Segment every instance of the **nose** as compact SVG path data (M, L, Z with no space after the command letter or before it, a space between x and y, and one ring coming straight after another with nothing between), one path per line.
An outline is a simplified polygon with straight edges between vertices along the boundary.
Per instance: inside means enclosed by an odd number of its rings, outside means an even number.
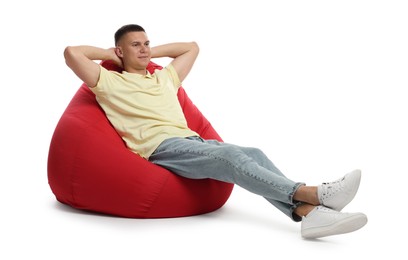
M141 47L140 51L143 53L145 53L147 51L148 47L144 45L141 45Z

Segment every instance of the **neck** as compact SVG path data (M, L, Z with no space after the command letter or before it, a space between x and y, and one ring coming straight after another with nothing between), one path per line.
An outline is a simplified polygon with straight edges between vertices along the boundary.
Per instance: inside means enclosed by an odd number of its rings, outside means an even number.
M142 75L146 75L147 73L147 72L146 68L140 68L142 69L135 68L131 68L125 67L124 70L129 73L134 73Z

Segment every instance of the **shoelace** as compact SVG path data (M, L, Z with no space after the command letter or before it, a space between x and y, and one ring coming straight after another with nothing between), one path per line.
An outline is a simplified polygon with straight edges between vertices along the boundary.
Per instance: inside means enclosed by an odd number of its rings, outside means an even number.
M321 206L316 206L319 208L316 208L320 211L331 212L333 212L333 210L329 208Z
M326 199L337 193L337 192L342 190L344 187L344 181L345 177L343 177L335 181L327 183L322 183L321 187L322 189L322 199Z

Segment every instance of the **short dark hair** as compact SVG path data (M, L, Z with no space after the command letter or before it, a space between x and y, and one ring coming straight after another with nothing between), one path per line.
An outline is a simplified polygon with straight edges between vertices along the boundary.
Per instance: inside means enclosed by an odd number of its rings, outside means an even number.
M145 32L144 28L139 25L135 24L128 24L123 26L117 30L114 36L115 44L116 45L123 36L129 32Z

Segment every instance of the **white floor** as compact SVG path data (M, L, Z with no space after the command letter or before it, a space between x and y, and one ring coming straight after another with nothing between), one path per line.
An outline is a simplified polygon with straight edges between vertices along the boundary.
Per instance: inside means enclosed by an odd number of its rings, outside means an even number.
M274 259L283 257L313 259L329 257L333 259L378 257L399 260L405 253L405 189L407 177L408 133L407 119L408 21L408 5L403 1L235 1L228 4L221 1L155 1L155 5L136 1L99 1L97 5L83 1L24 1L3 4L1 19L2 78L0 110L1 125L0 148L2 155L0 166L0 239L0 259L214 259L229 258ZM300 238L300 224L292 222L264 200L237 187L224 207L210 214L185 218L148 220L119 218L78 211L57 203L47 183L47 156L50 139L60 116L81 83L65 65L62 53L65 46L86 44L109 48L112 44L114 31L124 23L138 23L145 27L153 45L174 41L197 41L202 50L193 70L183 85L193 100L227 142L262 148L283 172L293 179L311 184L334 180L354 168L362 168L363 178L357 197L343 210L365 212L368 216L368 224L358 232L311 241ZM155 61L165 66L166 59Z
M30 176L25 184L22 179L14 178L15 182L7 185L8 196L2 198L2 212L1 235L3 240L1 254L3 259L29 259L34 258L57 259L132 259L137 258L160 259L182 259L255 258L266 259L277 257L299 255L306 259L314 259L329 254L331 259L338 259L377 256L381 258L390 257L397 260L404 251L404 234L407 230L401 213L396 207L398 203L375 203L371 198L377 198L374 188L367 188L372 185L381 186L374 178L365 178L358 196L345 210L361 210L369 216L369 222L365 227L353 233L314 240L305 240L300 237L300 224L292 222L264 201L241 189L237 188L225 206L219 210L209 214L192 217L169 219L126 219L88 213L74 210L55 201L45 185ZM14 194L10 191L14 187Z

